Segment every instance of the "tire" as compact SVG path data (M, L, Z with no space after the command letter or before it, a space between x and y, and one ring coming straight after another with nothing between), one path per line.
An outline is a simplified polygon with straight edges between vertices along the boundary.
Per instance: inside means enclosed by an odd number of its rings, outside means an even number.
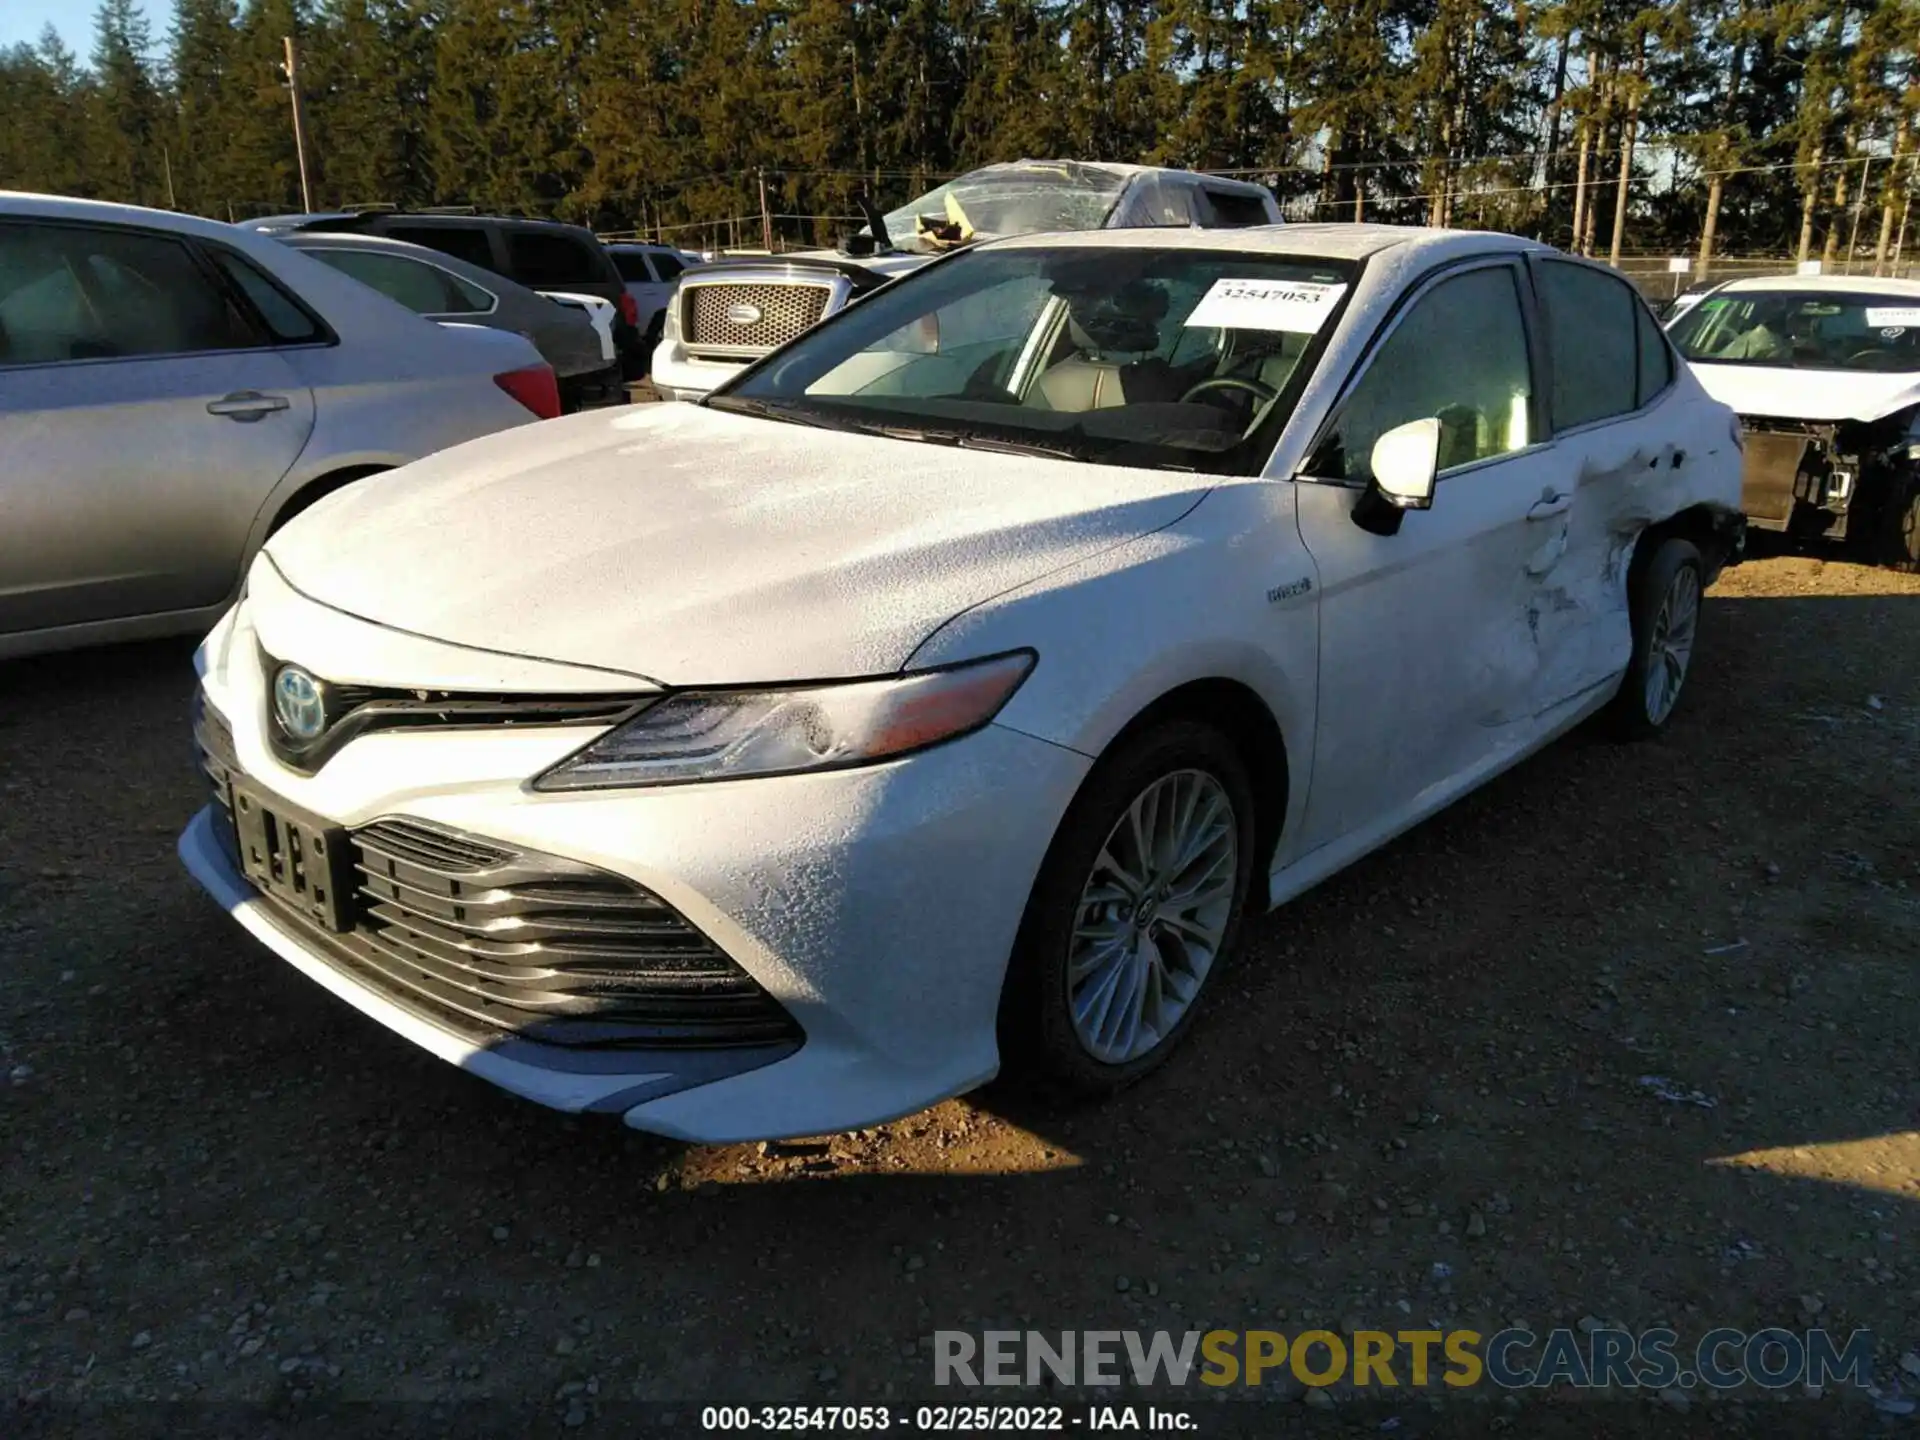
M1896 490L1887 511L1883 529L1882 550L1886 564L1897 571L1908 573L1920 573L1920 477L1909 476L1904 479Z
M1018 934L1001 1005L1000 1035L1010 1074L1066 1098L1103 1098L1138 1080L1166 1060L1192 1022L1213 978L1237 944L1253 873L1256 829L1252 786L1245 763L1230 739L1209 724L1176 718L1125 738L1097 763L1064 817L1041 867ZM1110 841L1123 864L1141 870L1128 832L1116 830L1151 792L1163 803L1160 819L1179 819L1184 800L1196 802L1185 814L1196 820L1210 807L1225 806L1213 825L1188 828L1189 843L1214 834L1184 872L1149 875L1162 892L1176 879L1209 899L1175 916L1182 929L1165 917L1172 907L1154 907L1143 922L1132 918L1133 907L1104 865ZM1119 981L1145 976L1142 987L1115 992L1142 1002L1113 1011L1112 1042L1100 1053L1075 1018L1075 988L1090 1007L1097 997L1088 989L1110 974ZM1096 943L1080 937L1088 915L1099 916L1092 928L1109 930L1114 966L1100 966L1075 987L1072 970L1076 944L1084 961ZM1106 873L1114 901L1088 906L1097 867ZM1204 888L1195 883L1211 859L1215 883ZM1216 934L1210 946L1194 937L1204 930ZM1231 870L1230 885L1218 885L1221 870ZM1126 1016L1136 1008L1135 1027L1129 1032Z
M1627 669L1607 715L1616 737L1631 741L1654 738L1668 727L1683 695L1697 643L1705 582L1705 563L1696 545L1677 536L1660 539L1642 564L1637 556L1628 581L1633 648ZM1665 686L1655 689L1655 676L1664 676Z

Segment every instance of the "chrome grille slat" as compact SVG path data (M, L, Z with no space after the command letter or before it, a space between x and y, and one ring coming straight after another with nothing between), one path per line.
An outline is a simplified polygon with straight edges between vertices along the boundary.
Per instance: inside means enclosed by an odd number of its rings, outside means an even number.
M577 895L556 894L555 888L529 883L491 888L476 888L452 897L427 881L416 867L404 874L392 867L373 867L360 862L355 869L370 882L359 887L363 893L382 900L396 899L443 917L449 908L483 911L492 916L525 916L547 911L564 911L575 916L574 924L609 933L678 933L685 929L668 908L650 898L584 891Z
M361 932L420 963L422 958L432 963L421 966L447 981L501 998L572 995L624 1000L672 999L677 991L683 998L692 991L721 1000L733 995L751 997L754 987L749 979L733 985L710 985L704 977L659 976L646 987L634 987L630 974L613 974L585 965L555 965L549 952L530 950L494 957L484 956L417 925L378 917L380 923ZM537 964L513 963L525 959L538 960Z
M410 821L387 819L374 822L355 832L356 843L409 863L454 870L458 873L476 872L503 864L511 858L510 852L489 845Z
M364 887L358 893L370 899L365 913L380 919L426 924L480 946L540 946L609 955L616 961L623 956L683 957L712 964L718 953L704 940L687 940L684 928L661 923L642 931L591 926L578 917L561 917L557 920L507 915L476 917L448 914L407 903Z

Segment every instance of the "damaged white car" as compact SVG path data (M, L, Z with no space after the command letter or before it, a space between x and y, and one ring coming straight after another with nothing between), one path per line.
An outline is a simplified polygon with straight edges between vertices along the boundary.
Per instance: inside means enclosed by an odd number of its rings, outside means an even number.
M1740 548L1738 433L1617 274L1508 236L1339 225L1213 233L1140 231L991 243L949 255L799 339L707 402L584 415L457 448L332 496L273 537L201 654L197 732L212 797L179 842L189 870L252 934L331 992L437 1055L533 1100L699 1141L817 1134L884 1120L978 1085L1007 1065L1082 1093L1111 1092L1160 1063L1188 1029L1250 914L1285 902L1600 710L1628 737L1667 726L1694 662L1703 590Z
M1905 570L1920 569L1920 282L1874 277L1792 277L1732 281L1707 293L1670 323L1671 338L1693 365L1707 391L1737 411L1745 431L1744 508L1752 526L1798 537L1845 539L1858 556Z

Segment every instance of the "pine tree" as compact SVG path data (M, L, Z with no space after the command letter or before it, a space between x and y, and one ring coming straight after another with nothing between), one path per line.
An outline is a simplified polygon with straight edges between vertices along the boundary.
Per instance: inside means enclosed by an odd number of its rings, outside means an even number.
M159 148L165 106L153 69L151 26L134 0L104 0L95 16L95 41L91 62L94 81L88 91L90 184L106 197L137 204L164 204L165 194Z
M177 0L170 35L172 89L174 105L169 156L177 202L183 209L204 214L218 214L238 189L230 162L225 105L232 82L238 13L233 0Z

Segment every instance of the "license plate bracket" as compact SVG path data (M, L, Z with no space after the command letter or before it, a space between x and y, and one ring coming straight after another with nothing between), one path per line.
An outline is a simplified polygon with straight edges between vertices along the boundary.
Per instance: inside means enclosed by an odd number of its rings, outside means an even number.
M284 801L235 774L231 779L232 814L241 866L247 878L268 897L329 930L341 933L351 928L355 873L345 830Z

